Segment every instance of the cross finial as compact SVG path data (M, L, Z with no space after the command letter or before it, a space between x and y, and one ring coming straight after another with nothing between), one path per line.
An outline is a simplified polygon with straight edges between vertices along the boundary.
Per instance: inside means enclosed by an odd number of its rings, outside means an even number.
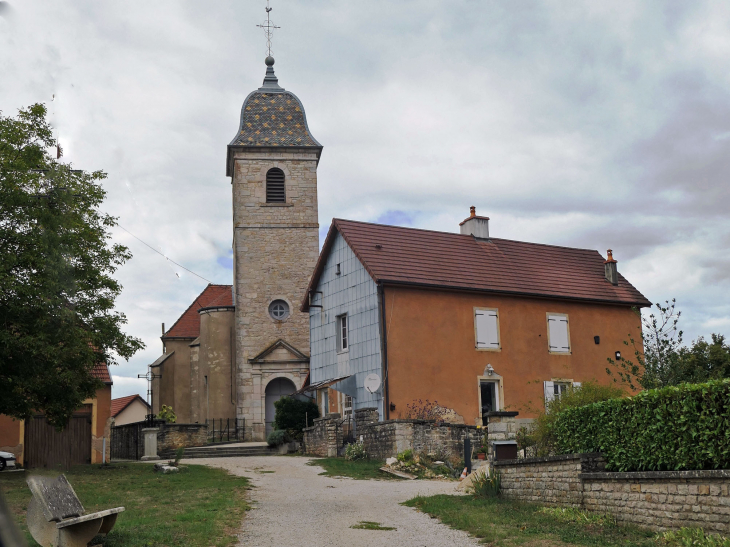
M270 19L270 13L272 9L269 4L269 0L267 0L267 5L265 9L267 14L267 20L262 24L257 25L257 27L262 28L266 36L267 42L267 47L268 57L272 57L271 42L272 42L273 32L274 29L279 29L280 27L275 25Z

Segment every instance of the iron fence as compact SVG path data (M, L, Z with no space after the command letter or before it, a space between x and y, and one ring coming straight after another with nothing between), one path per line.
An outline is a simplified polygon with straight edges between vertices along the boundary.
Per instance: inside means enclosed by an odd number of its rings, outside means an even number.
M207 434L209 443L237 441L244 441L244 435L245 421L241 418L220 418L214 419L206 420Z

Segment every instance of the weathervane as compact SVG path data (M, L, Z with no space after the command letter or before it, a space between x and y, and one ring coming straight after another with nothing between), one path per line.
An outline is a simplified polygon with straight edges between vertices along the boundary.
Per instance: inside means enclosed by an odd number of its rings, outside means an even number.
M266 12L267 14L267 19L265 23L257 25L257 27L262 28L266 36L267 42L268 57L272 57L271 45L273 34L273 29L279 29L280 27L271 22L270 17L270 12L274 9L269 6L269 0L267 0Z

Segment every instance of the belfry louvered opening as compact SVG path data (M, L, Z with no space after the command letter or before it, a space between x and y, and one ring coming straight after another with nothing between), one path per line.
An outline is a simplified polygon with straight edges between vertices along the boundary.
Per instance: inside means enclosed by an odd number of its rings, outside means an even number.
M266 199L267 203L283 203L286 201L285 188L285 176L283 171L278 168L272 168L267 172L266 179Z

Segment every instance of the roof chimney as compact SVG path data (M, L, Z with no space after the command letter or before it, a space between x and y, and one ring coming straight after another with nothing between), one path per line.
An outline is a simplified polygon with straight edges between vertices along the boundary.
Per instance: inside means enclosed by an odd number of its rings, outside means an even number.
M613 258L611 249L607 249L608 259L604 262L605 272L605 277L608 281L614 285L618 285L617 261Z
M464 235L471 235L479 239L489 239L489 218L487 217L477 216L475 206L470 206L470 216L462 222L460 224L460 233Z

